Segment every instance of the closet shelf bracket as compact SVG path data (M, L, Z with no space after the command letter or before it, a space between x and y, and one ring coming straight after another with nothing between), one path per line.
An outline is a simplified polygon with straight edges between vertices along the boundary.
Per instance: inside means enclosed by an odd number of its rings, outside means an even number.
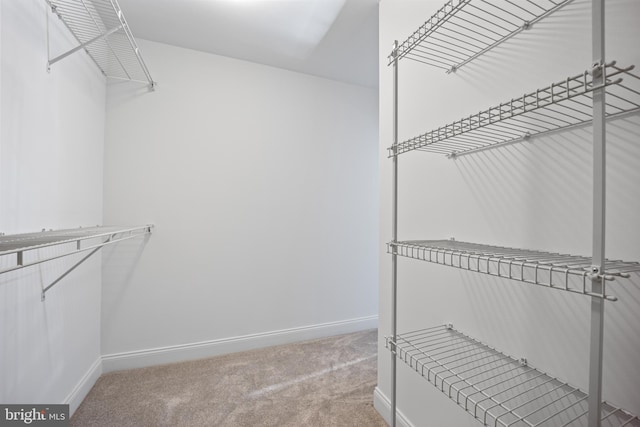
M82 49L86 48L91 44L100 40L104 39L122 28L122 25L112 29L103 34L97 36L86 42L82 43L74 48L73 48L66 52L57 56L57 57L48 60L48 70L50 70L51 65Z
M103 75L110 78L138 82L147 84L150 90L154 90L156 85L146 65L117 0L45 0L51 10L64 24L76 40L78 45L51 59L50 51L47 66L47 70L53 64L80 50L84 50L98 67ZM49 15L47 15L47 43L49 51Z
M47 286L42 288L41 298L44 302L46 292L104 246L143 236L149 235L152 231L153 225L143 225L145 226L127 227L103 226L61 230L11 235L0 235L0 275L2 274L80 253L88 253Z

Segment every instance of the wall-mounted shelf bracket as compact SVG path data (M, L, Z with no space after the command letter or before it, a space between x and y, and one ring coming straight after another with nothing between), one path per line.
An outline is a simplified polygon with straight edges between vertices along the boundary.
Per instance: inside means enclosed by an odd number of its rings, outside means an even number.
M93 43L106 38L110 35L114 33L122 28L122 25L112 29L103 34L97 36L86 42L82 43L74 48L73 48L68 51L53 58L48 60L48 70L50 70L51 65L82 49L86 49L89 45Z
M147 84L150 90L154 90L156 84L153 80L120 8L116 0L45 0L50 7L52 12L60 19L69 30L77 41L78 45L52 58L50 52L48 57L47 70L53 64L80 50L84 50L91 58L106 77L123 80L139 82ZM47 43L49 46L49 18L47 14Z
M11 235L0 235L0 274L2 274L80 253L89 252L82 258L46 287L42 287L41 301L45 301L45 293L100 249L107 245L150 234L154 225L145 225L134 227L124 227L102 226L41 232ZM55 255L51 255L51 251L42 250L56 246Z

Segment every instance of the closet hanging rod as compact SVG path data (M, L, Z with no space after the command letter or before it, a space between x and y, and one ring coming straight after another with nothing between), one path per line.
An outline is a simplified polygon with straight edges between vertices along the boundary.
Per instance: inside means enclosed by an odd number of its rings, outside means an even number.
M485 426L540 426L544 425L565 426L585 426L587 414L587 394L569 384L530 366L525 359L516 359L454 329L452 325L442 325L401 334L385 338L386 348L395 351L396 358L410 367ZM602 419L607 421L606 425L619 427L635 425L640 421L637 417L604 401L601 405Z
M445 70L450 74L490 50L553 13L573 0L529 0L521 2L483 0L480 7L470 0L450 0L404 41L400 44L395 52L399 60L406 58L431 66ZM393 52L389 58L389 65L393 64L394 56Z
M12 259L12 266L0 268L0 274L6 273L68 256L102 247L108 244L111 244L152 233L153 224L134 227L126 227L102 226L30 233L15 235L0 235L0 259ZM62 249L59 254L47 256L48 255L32 252L55 246L66 245L76 243L74 248L67 247ZM99 242L82 248L82 241L101 239ZM29 253L34 253L32 259L27 258Z
M635 66L621 67L614 61L605 65L562 80L540 89L517 97L495 106L402 142L388 148L390 157L415 150L428 151L455 157L491 147L529 139L534 136L590 123L592 114L592 92L601 87L607 87L607 118L611 119L640 111L640 78L631 72ZM601 86L593 86L592 75L600 72L605 73L605 83Z
M573 255L487 245L450 240L411 240L387 243L387 251L391 254L504 278L583 295L598 297L617 302L617 297L608 294L604 285L601 294L589 291L592 274L592 258ZM604 271L597 275L607 281L612 281L618 278L629 278L631 272L640 272L640 263L617 260L606 260Z

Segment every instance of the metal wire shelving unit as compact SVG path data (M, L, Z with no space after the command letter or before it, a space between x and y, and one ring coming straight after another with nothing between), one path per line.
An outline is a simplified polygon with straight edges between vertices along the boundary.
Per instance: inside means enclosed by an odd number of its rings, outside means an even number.
M529 29L536 23L572 1L573 0L531 0L516 2L500 0L483 0L479 3L468 0L450 0L403 42L397 48L397 59L406 58L445 70L450 74L493 48L524 30ZM395 57L391 56L389 64L393 63Z
M528 365L526 359L516 359L497 350L454 329L452 325L443 325L397 335L395 339L386 338L386 347L395 349L396 357L419 374L485 426L586 426L588 413L587 394L575 387ZM637 425L640 421L638 417L604 402L601 405L601 424L608 427Z
M618 300L606 290L606 281L630 277L630 273L640 271L640 263L607 260L604 253L606 205L605 200L606 121L640 112L640 77L632 72L634 67L605 61L604 0L592 0L592 68L557 82L402 142L398 141L398 63L405 58L453 72L569 3L561 0L528 0L524 2L489 0L450 0L401 44L396 41L388 64L393 66L393 142L388 151L392 162L392 240L386 245L391 258L391 335L385 339L391 354L391 426L395 427L397 410L396 360L404 361L486 426L640 426L639 418L602 401L604 302ZM447 240L398 240L398 156L411 151L425 151L446 155L451 158L584 125L593 127L593 241L591 257L586 257ZM397 328L398 260L400 256L495 276L590 297L589 395L446 326L399 334Z
M604 284L600 293L590 292L592 276L592 259L587 257L556 253L463 242L452 240L415 240L388 243L387 253L410 258L505 278L564 291L616 301L617 297L606 293ZM640 272L640 263L615 260L606 260L605 267L606 274L599 274L600 278L611 282L617 278L629 278L631 272Z
M71 229L56 230L10 235L0 235L0 275L80 253L89 252L58 278L42 289L41 298L44 302L46 292L92 255L104 246L147 235L152 232L153 225L131 227L101 226ZM46 249L56 247L55 251L47 251Z
M640 77L631 72L635 66L619 67L614 60L601 68L604 75L604 84L593 85L593 70L589 70L490 108L397 144L388 148L390 156L417 150L439 153L454 157L505 144L526 140L534 136L565 129L581 126L592 122L593 91L604 87L607 91L606 118L610 119L640 112Z
M153 90L156 84L152 78L117 0L45 0L54 14L58 16L64 24L70 31L79 44L73 48L48 60L48 67L55 63L80 50L84 50L92 59L104 75L110 78L145 83Z

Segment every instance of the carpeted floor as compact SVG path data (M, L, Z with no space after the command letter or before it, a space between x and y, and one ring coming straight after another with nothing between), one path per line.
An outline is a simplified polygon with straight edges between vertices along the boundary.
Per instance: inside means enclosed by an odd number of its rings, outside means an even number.
M383 427L387 425L373 407L373 392L377 381L376 374L377 330L371 330L351 334L186 362L106 374L101 377L71 419L71 427L110 426L124 427L195 426L253 427L257 426L370 427Z

